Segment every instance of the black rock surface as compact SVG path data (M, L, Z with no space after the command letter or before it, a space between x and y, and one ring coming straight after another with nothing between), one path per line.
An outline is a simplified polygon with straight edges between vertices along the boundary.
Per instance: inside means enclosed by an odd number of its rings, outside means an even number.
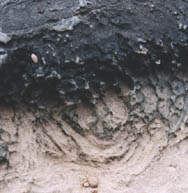
M38 1L34 0L3 0L0 5L0 98L3 103L18 103L22 102L35 103L44 99L52 99L63 101L66 105L70 105L84 101L92 102L95 96L93 91L100 93L105 89L109 87L119 89L119 82L123 81L133 88L134 84L133 76L146 76L156 70L155 69L173 73L180 70L187 71L188 53L188 4L187 0L162 0L156 1L152 0L148 1L144 0L92 0L88 1L84 0L42 0Z

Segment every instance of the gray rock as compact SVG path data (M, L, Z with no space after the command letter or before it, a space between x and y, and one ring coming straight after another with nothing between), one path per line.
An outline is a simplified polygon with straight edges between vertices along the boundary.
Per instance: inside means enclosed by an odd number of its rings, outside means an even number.
M175 102L175 105L177 109L182 110L184 106L184 98L185 97L181 96L177 98Z
M10 37L6 34L2 32L0 32L0 42L6 44L11 40L11 37Z
M185 93L185 88L183 82L182 82L178 80L174 80L172 83L172 86L174 94L179 96L180 95L186 94Z
M8 152L8 148L6 144L4 142L0 141L0 162L6 162L7 160Z
M8 54L7 53L4 49L0 48L0 70L3 65L4 64L5 64L8 58Z
M53 29L53 30L61 32L64 31L69 30L73 30L73 27L77 25L79 22L80 24L80 20L78 16L73 16L73 17L65 19L63 19L51 28Z
M80 6L81 7L85 7L86 6L88 2L85 0L79 0Z

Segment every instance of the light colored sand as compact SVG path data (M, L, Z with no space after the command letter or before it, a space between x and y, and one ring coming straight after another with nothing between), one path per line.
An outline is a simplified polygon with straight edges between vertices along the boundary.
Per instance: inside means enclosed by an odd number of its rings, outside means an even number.
M95 117L92 113L90 108L85 105L78 106L77 110L79 123L87 135L82 136L73 130L70 124L61 119L61 112L56 108L57 113L53 113L53 119L49 118L41 123L35 123L35 117L36 113L31 113L24 107L19 107L15 114L11 108L0 108L1 116L0 127L4 131L1 135L1 141L8 143L8 155L9 165L8 170L6 164L0 164L0 193L160 193L184 193L188 192L188 153L187 128L183 127L171 136L167 134L165 126L159 118L156 118L151 124L146 126L141 122L135 123L135 127L139 130L139 134L130 131L127 124L128 110L121 108L121 102L116 98L106 96L106 102L115 114L104 117L110 125L120 122L125 126L115 133L111 139L106 140L98 138L91 131L88 125L90 122L95 121ZM97 113L103 118L103 104L99 102L97 106ZM98 132L100 132L100 125L102 120L98 120ZM62 124L62 128L58 127L57 120Z

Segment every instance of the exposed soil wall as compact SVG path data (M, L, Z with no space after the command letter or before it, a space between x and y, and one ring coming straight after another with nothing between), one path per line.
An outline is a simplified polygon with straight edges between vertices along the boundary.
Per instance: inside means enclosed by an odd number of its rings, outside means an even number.
M82 0L30 1L23 0L17 1L8 0L0 2L0 132L0 193L105 193L109 192L118 193L171 193L188 192L187 142L188 132L188 75L187 71L188 31L188 3L184 0L169 1L105 0L101 1L97 0L89 1Z
M0 148L1 171L0 178L0 188L3 193L29 192L34 193L45 192L49 193L82 192L118 192L122 193L127 192L135 193L142 192L152 192L156 193L160 191L166 193L185 192L188 190L187 183L187 174L188 170L187 163L187 121L188 117L187 110L187 78L181 73L174 77L170 75L160 73L156 76L153 75L147 79L141 77L136 79L135 89L132 90L122 83L120 92L109 90L104 93L104 96L95 100L95 105L87 104L83 103L75 106L61 106L57 103L47 103L46 108L42 109L19 105L14 108L10 107L1 107L0 136L1 143Z

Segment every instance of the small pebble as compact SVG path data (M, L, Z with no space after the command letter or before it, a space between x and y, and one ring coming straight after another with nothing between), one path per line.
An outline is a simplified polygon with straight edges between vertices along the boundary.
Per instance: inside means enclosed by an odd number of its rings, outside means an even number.
M161 64L161 60L159 60L155 61L156 64L159 65Z
M86 182L82 185L85 187L89 187L91 185L87 182Z
M31 58L34 63L38 63L38 58L34 53L33 55L32 53Z
M64 101L64 105L67 106L71 106L75 104L73 101Z
M6 44L12 39L6 34L0 31L0 42Z
M88 182L91 188L97 188L98 186L98 181L96 177L88 177Z

